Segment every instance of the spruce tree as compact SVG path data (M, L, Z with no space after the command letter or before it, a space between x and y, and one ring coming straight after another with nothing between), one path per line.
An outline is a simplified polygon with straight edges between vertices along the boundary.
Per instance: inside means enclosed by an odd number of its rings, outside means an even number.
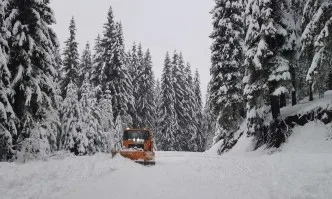
M172 72L174 96L174 107L176 119L178 124L178 128L176 130L175 149L178 150L182 150L189 151L187 141L189 140L190 134L186 131L186 127L189 121L188 122L188 117L185 108L183 98L184 100L185 91L185 87L184 89L185 84L184 67L184 61L182 55L183 54L177 54L175 51L173 56L172 63Z
M141 128L146 127L153 129L154 126L153 121L155 117L154 111L155 107L154 88L155 84L154 75L152 69L152 58L149 50L147 50L144 56L140 54L141 49L138 52L138 56L141 63L139 76L138 79L137 98L136 100L135 98L135 105L137 112L137 114L140 119L140 123L137 126Z
M124 63L125 59L124 44L123 34L122 31L122 27L120 23L115 23L111 6L108 12L107 22L104 25L104 35L102 40L101 45L104 51L102 57L103 61L102 82L102 89L104 93L107 89L111 92L112 98L112 102L114 119L117 120L118 116L120 116L123 123L123 127L128 127L132 126L132 117L135 113L134 104L133 94L131 81L132 81L127 68Z
M135 102L135 109L137 110L138 106L137 108L138 100L139 100L141 96L139 92L139 81L141 73L142 53L142 49L141 45L139 45L139 49L138 51L135 42L132 47L132 51L130 53L129 67L128 68L130 76L132 80L132 85L133 95ZM142 123L142 118L137 114L140 114L136 112L136 113L133 117L133 127L139 128ZM138 54L140 54L140 58L139 60ZM140 53L137 52L140 51Z
M10 85L11 77L11 73L8 67L9 55L9 50L8 41L11 34L9 29L9 25L6 21L6 16L8 1L1 1L0 4L0 161L9 159L13 152L12 149L13 138L17 133L15 122L16 117L12 107L10 95L11 89Z
M10 54L9 71L11 74L11 86L14 91L12 94L12 103L13 110L17 118L16 123L17 134L13 140L14 146L22 142L22 149L35 154L46 154L51 151L56 150L56 134L57 124L59 120L57 111L55 108L55 101L56 89L54 81L57 74L57 65L56 56L58 49L58 44L56 36L51 27L55 22L54 16L49 4L49 0L42 1L32 0L24 1L11 1L9 10L16 11L11 17L12 36L9 41Z
M173 89L172 66L171 60L169 55L167 52L165 59L162 77L161 84L161 96L162 100L160 108L162 112L160 127L161 136L160 141L160 150L166 151L171 150L175 150L176 135L175 134L177 129L179 129L176 118L176 113L174 107L175 98L175 94Z
M95 41L94 52L92 60L92 67L90 73L90 80L91 84L95 87L101 87L102 72L103 62L103 49L101 45L101 39L100 35L98 35Z
M251 1L247 6L247 31L245 43L247 49L245 62L246 72L244 79L245 84L244 92L247 102L247 123L249 135L255 135L258 146L264 142L268 142L273 145L278 143L284 137L278 129L271 129L268 135L264 129L264 121L268 113L271 109L273 120L271 124L278 124L272 126L278 126L280 113L280 95L288 92L290 83L289 62L283 56L282 51L287 33L282 24L280 19L281 13L280 4L275 1L268 0L263 2L257 1Z
M328 61L332 44L331 28L332 28L332 1L322 1L308 0L305 5L303 13L303 19L302 23L303 31L301 38L301 46L302 58L307 60L308 69L306 79L309 85L309 100L312 101L313 99L314 87L312 86L317 85L318 91L322 94L324 93L325 81L327 78L328 65Z
M227 1L217 1L213 13L213 31L210 36L214 42L211 47L212 53L212 66L210 70L212 78L210 82L211 88L210 98L213 112L217 117L218 126L220 127L219 132L225 137L237 130L241 121L241 110L243 102L242 91L242 85L241 80L243 76L243 49L244 25L242 17L244 13L244 0L229 0Z
M98 105L97 107L97 101L95 89L94 90L86 79L83 84L81 89L82 95L80 102L80 109L81 113L80 118L80 122L82 129L81 135L87 139L87 144L85 150L86 154L93 154L101 151L106 148L107 148L106 143L102 143L107 139L103 138L104 135L102 131L101 120L101 115L100 110Z
M199 69L196 69L193 83L194 87L195 104L194 108L195 116L195 121L197 132L197 137L196 141L198 149L198 151L203 151L205 150L206 134L206 133L203 128L204 124L203 111L203 107L201 91L200 84L200 76L198 70Z
M195 96L195 90L194 81L192 75L191 67L189 63L187 63L187 65L184 70L185 81L184 82L184 97L183 102L185 113L185 123L186 125L184 130L185 136L185 140L184 141L188 143L188 147L187 150L192 151L198 151L199 149L198 142L200 131L199 133L199 128L197 118L198 113L197 110L197 97L199 97L200 96Z
M61 69L62 75L61 85L62 97L65 98L66 88L70 81L78 85L79 81L79 61L78 44L76 41L76 27L75 22L73 17L70 22L69 30L70 34L69 38L65 41L65 48L63 54L64 57L63 62L63 68Z
M113 108L112 110L112 99L111 92L108 90L106 90L104 95L102 97L99 104L101 113L101 119L102 127L104 132L112 132L114 129Z
M80 87L82 86L85 79L90 79L90 72L92 68L92 59L91 55L90 44L87 42L86 46L82 54L81 61L80 60L79 76L78 87Z
M80 105L78 100L77 89L78 89L75 83L71 82L67 85L66 93L66 97L63 103L63 115L62 119L64 135L63 140L63 149L68 150L78 155L86 155L86 148L88 145L88 140L85 133L83 131L84 126L82 125L81 118L82 114Z
M161 87L159 79L157 79L155 86L155 92L154 97L155 95L155 117L153 121L154 121L154 128L153 130L154 134L155 146L158 151L161 147L161 136L162 138L161 130L160 126L163 119L162 116L163 116L163 112L161 108L162 100L161 91Z

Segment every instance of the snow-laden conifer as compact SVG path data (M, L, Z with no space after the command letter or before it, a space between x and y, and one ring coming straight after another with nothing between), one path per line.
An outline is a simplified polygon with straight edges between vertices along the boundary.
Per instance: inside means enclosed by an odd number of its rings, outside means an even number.
M101 46L103 49L103 53L102 57L103 61L103 65L101 85L103 88L103 92L107 90L111 91L112 99L113 113L115 121L119 115L124 126L128 127L132 126L132 115L135 115L133 92L132 89L131 78L129 74L128 69L124 62L125 60L124 44L124 40L122 31L122 27L120 23L115 23L114 20L112 8L110 7L108 14L107 21L104 25L104 33L103 38L101 42Z
M211 89L210 94L211 107L214 113L217 117L217 122L223 137L237 130L241 121L241 109L243 108L242 85L241 80L243 76L243 48L244 26L244 21L243 19L245 7L243 0L222 0L217 2L212 12L213 18L213 31L210 36L214 42L211 47L212 53L212 66L210 70L212 78L210 82Z
M11 31L12 35L9 41L10 55L9 70L11 74L10 88L15 92L11 93L12 99L11 99L13 110L17 118L16 123L17 134L13 143L15 145L19 143L26 146L32 143L44 143L49 146L44 147L47 151L42 149L34 151L41 154L56 150L56 138L59 119L55 104L56 87L54 81L57 74L57 62L56 57L59 44L56 35L51 26L56 22L52 11L49 5L49 0L42 1L36 0L27 0L22 3L22 1L10 1L10 9L12 13L9 14ZM38 131L39 126L45 130ZM47 137L47 142L43 139ZM35 132L38 134L36 137Z
M63 52L63 66L61 69L61 77L62 75L61 84L62 97L65 98L66 88L70 81L78 85L79 83L79 61L78 44L76 41L76 26L74 18L72 18L70 22L69 30L70 34L69 38L65 41L65 48Z

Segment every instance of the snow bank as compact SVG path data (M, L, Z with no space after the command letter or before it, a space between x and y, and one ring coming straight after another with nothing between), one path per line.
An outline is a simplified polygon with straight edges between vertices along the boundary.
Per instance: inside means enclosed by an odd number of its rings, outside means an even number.
M294 106L290 106L282 108L281 111L281 115L283 119L284 119L289 116L299 115L303 115L313 110L320 108L328 110L332 110L332 91L328 91L324 93L324 98L317 99L308 103L307 99Z
M224 140L222 139L218 141L218 142L211 146L212 147L203 153L205 153L209 155L216 155L218 154L218 150L220 149L222 145Z
M50 196L55 197L60 195L68 191L71 191L72 187L83 184L87 181L92 181L98 179L99 177L112 172L123 165L135 166L131 161L127 161L120 157L112 159L110 154L98 154L94 156L76 157L75 156L62 158L57 157L53 158L48 161L32 161L24 164L20 163L0 163L0 199L15 198L49 198Z
M303 126L296 126L293 130L293 134L289 137L287 142L282 145L281 149L283 153L332 153L332 142L331 138L332 134L332 127L330 123L326 125L320 121L315 122L310 122Z

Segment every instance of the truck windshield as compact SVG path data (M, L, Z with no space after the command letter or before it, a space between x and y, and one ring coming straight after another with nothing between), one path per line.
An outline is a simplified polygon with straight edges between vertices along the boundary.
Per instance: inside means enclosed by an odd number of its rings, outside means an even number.
M149 133L148 131L140 130L128 130L130 131L125 131L123 136L123 140L142 139L147 140L149 137Z

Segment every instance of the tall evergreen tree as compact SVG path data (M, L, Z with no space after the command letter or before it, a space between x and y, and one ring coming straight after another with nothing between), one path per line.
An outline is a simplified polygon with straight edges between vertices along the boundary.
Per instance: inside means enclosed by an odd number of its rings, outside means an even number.
M62 120L64 133L63 140L63 149L68 150L78 155L86 155L86 148L88 144L88 140L86 136L83 131L83 127L81 121L81 107L79 103L78 98L77 91L78 89L75 83L71 82L67 85L67 90L66 97L63 103L63 115Z
M135 104L137 112L137 114L140 119L140 124L138 124L138 127L148 127L152 129L154 126L153 122L155 117L155 105L154 88L155 84L154 75L152 69L152 58L149 50L147 50L144 56L140 55L140 49L138 55L138 56L141 61L140 72L138 80L137 98Z
M91 55L90 44L87 42L86 46L82 54L81 61L80 60L79 76L78 87L80 87L82 86L85 79L90 79L90 72L92 68L92 59Z
M63 54L64 57L63 62L63 68L61 69L62 75L61 86L62 96L63 98L67 97L65 95L67 87L67 86L71 80L73 83L78 84L79 82L79 61L78 44L76 41L76 27L74 18L72 18L70 22L69 30L70 34L69 38L65 41L65 48Z
M301 50L302 54L302 58L306 59L309 67L308 68L306 79L309 84L309 100L312 101L313 99L313 89L314 84L318 85L318 89L321 90L320 92L324 93L324 89L320 89L320 87L325 87L324 83L327 78L328 63L329 55L329 51L331 50L332 42L332 37L330 33L332 26L332 2L328 0L323 1L307 0L305 5L303 13L303 18L302 22L303 32L301 38L302 49Z
M8 67L9 55L9 50L8 41L11 34L9 29L9 25L6 21L6 16L8 1L1 1L0 4L0 160L7 160L13 154L12 149L13 137L17 135L17 132L15 122L16 117L12 107L10 95L11 90L10 85L11 77L11 73Z
M136 44L134 43L132 47L132 51L130 52L129 63L129 68L128 66L130 77L131 75L132 81L133 95L135 102L135 109L137 110L138 106L137 108L138 100L139 100L141 96L139 92L139 86L140 76L142 72L141 70L142 58L142 48L141 43L138 48L138 50ZM133 126L137 128L142 124L142 118L138 115L137 111L136 114L133 115ZM139 59L138 54L140 54L140 58Z
M155 133L154 136L155 143L154 143L157 150L159 150L161 147L161 137L162 137L160 125L161 125L163 113L161 108L162 100L161 91L161 87L159 79L157 79L155 86L155 95L154 93L155 99L155 117L153 121L154 121L154 127L153 132Z
M247 119L248 133L255 136L259 145L265 142L269 142L275 145L279 138L283 139L284 136L280 134L276 135L273 129L268 135L264 129L264 121L268 113L271 109L273 120L273 124L279 123L280 109L280 95L288 92L287 85L290 85L289 81L291 78L289 71L289 62L283 56L282 51L287 33L280 19L281 14L282 2L269 1L251 1L247 6L247 32L245 44L247 48L245 65L246 67L246 75L244 79L245 85L246 83L244 92L247 100Z
M174 106L175 98L175 94L173 89L172 66L171 60L169 55L167 52L165 59L162 77L161 84L161 95L162 99L161 106L162 113L160 127L161 136L160 141L160 149L165 151L170 150L175 150L176 135L175 134L177 129L179 129L176 118L176 114Z
M101 124L104 132L113 132L114 130L114 121L113 116L112 99L111 92L108 90L106 90L104 95L102 97L99 104L101 112Z
M81 114L80 116L81 134L85 139L85 136L87 140L87 144L85 147L85 153L89 154L93 154L101 151L106 148L107 143L102 142L107 140L103 137L104 135L102 131L101 120L101 115L100 110L98 105L97 107L97 101L95 89L92 88L89 82L86 79L83 84L81 89L82 95L80 102L80 110Z
M173 56L172 63L172 72L174 96L175 96L174 101L174 106L176 118L178 125L178 129L176 129L176 137L175 144L176 150L182 150L189 151L187 142L190 138L190 134L186 131L186 127L189 123L189 119L187 113L185 109L184 101L185 93L185 84L184 67L184 62L182 54L177 54L175 51Z
M102 86L101 85L102 74L103 60L103 53L104 53L103 49L101 45L101 38L99 34L98 35L95 41L95 43L94 52L92 60L92 67L90 73L90 81L94 87Z
M189 63L187 63L187 65L184 70L185 81L184 84L184 97L183 102L185 113L185 124L186 124L184 128L185 138L184 142L187 142L188 147L187 150L192 151L198 151L199 149L198 141L200 132L199 131L199 124L197 120L198 113L197 106L197 98L201 97L199 96L195 96L195 88L194 81L192 75L191 67Z
M101 45L104 50L103 57L102 55L103 60L102 83L103 91L110 90L112 96L112 100L114 119L116 120L119 115L123 123L123 127L132 126L132 115L135 115L133 94L131 81L132 81L127 68L124 63L125 57L124 46L124 42L121 24L114 22L113 12L111 6L108 12L107 22L104 25L104 36L102 40Z
M219 131L224 137L237 130L241 121L241 108L243 107L242 86L241 80L243 76L243 49L244 25L242 17L244 14L244 0L218 0L212 13L213 15L213 26L214 30L210 36L214 42L211 47L212 53L212 66L210 71L212 78L210 82L211 87L210 94L212 109L217 118L217 123L220 128Z
M197 132L196 140L197 146L198 151L204 151L205 149L206 135L207 137L206 133L203 128L204 124L203 111L203 107L200 83L200 78L198 70L196 69L193 83L194 87L195 104L194 108L195 116L195 121Z
M22 143L22 148L26 148L29 152L42 154L52 151L56 149L56 125L59 120L57 112L55 108L55 98L56 90L54 80L57 74L56 70L57 66L56 56L58 48L58 42L55 34L51 27L55 22L54 16L49 4L49 0L40 1L36 0L28 0L24 1L11 1L9 10L16 11L11 17L12 36L9 42L10 54L9 70L11 74L11 86L14 91L12 97L12 103L13 110L17 118L16 123L17 134L13 140L13 144Z

